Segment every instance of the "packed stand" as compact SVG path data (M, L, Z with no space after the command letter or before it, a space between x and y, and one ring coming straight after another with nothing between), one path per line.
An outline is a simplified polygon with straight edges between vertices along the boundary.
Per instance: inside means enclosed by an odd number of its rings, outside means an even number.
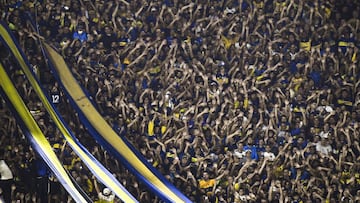
M62 53L78 80L87 90L106 119L122 136L126 136L145 157L153 165L186 195L195 202L284 202L341 202L360 201L359 128L360 105L359 74L359 23L360 5L358 1L293 0L213 1L130 1L80 1L55 1L9 5L3 17L18 36L24 47L34 47L26 51L34 66L38 66L40 79L50 90L62 91L51 80L36 39L39 34L27 28L22 10L29 10L39 25L39 33ZM145 203L150 197L148 192L140 192L136 198ZM74 126L79 126L77 118L71 118L74 114L69 117ZM73 111L64 107L64 113ZM67 102L62 95L62 104Z

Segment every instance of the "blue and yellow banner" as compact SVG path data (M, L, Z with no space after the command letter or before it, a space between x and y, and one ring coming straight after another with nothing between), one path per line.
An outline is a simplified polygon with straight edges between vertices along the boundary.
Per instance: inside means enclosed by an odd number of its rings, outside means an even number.
M70 146L74 151L87 166L94 175L101 182L114 192L119 198L125 202L138 202L121 184L101 163L96 160L92 155L76 138L71 132L52 103L48 97L44 92L40 84L31 70L29 63L21 50L7 28L2 24L0 24L0 32L2 40L7 46L17 60L22 69L22 70L27 77L30 83L41 100L45 108L56 125Z
M50 144L44 135L29 111L26 106L7 74L3 66L0 62L0 84L4 98L6 98L11 105L12 113L19 119L17 119L23 131L29 140L31 144L34 149L43 159L60 182L76 202L87 202L85 198L78 191L63 167L61 163L54 152Z
M82 123L83 123L96 140L101 144L111 153L117 158L135 175L141 180L156 194L163 200L166 202L192 202L185 196L151 165L146 160L128 141L117 134L96 109L89 98L85 93L74 77L64 60L52 47L45 43L44 44L45 51L54 76L63 87L71 103L78 114Z

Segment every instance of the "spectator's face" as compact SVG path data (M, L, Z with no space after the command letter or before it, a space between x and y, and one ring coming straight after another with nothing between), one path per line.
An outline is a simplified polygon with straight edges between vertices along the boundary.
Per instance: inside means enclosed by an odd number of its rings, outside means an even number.
M316 136L314 137L314 142L319 142L320 141L320 137L319 136ZM314 130L315 131L315 130ZM315 132L314 132L315 133Z
M188 161L189 160L187 156L183 156L181 160L182 164L186 164Z
M326 104L327 106L327 103L325 99L322 99L321 101L321 105L325 106Z
M76 47L80 47L81 46L81 42L77 40L78 41L76 41L74 46Z
M71 172L72 176L72 177L77 178L78 177L78 173L74 170Z
M333 125L336 124L336 121L333 115L331 118L330 116L329 123Z
M103 42L99 42L97 46L98 49L103 49L104 47L104 46Z
M229 185L231 185L233 182L233 177L232 176L228 176L227 179Z
M344 90L344 91L341 92L342 97L345 98L348 96L348 92Z
M106 35L110 36L111 35L111 31L110 27L106 26L104 29Z
M248 146L249 145L253 144L253 140L250 136L247 141Z
M357 116L357 113L356 112L352 112L351 114L351 118L356 120Z
M295 45L291 45L290 50L291 53L295 53L296 51L296 46Z
M209 174L206 172L204 172L203 175L203 179L205 180L209 180Z
M185 188L186 194L191 194L192 193L192 189L191 186L187 185L189 186L186 186L186 190Z
M289 34L289 42L291 43L295 42L295 37L292 33L290 36Z
M238 145L238 150L242 151L243 149L243 145L244 144L240 143Z
M325 123L324 126L324 131L328 131L330 128L330 127L329 123Z
M284 175L284 177L290 177L291 175L291 171L287 170L289 169L284 169L283 173Z
M329 142L328 138L321 138L321 145L325 146L329 144Z
M319 118L315 118L314 121L314 126L319 126L320 123Z
M304 140L304 138L300 137L299 137L297 141L299 145L300 144L303 144Z
M246 152L246 159L249 160L251 159L251 151L249 150L247 151Z
M25 157L27 160L31 158L31 156L30 152L25 152Z
M274 132L272 131L271 130L268 134L268 143L272 141L270 140L273 140Z

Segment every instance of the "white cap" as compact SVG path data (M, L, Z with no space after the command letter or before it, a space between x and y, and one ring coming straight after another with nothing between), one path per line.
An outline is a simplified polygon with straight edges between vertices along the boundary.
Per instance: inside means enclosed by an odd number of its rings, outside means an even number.
M328 132L324 132L322 131L319 136L322 138L329 138L329 133Z
M330 106L326 106L325 109L325 111L329 113L333 111L332 107Z
M107 196L110 195L111 192L109 188L104 188L103 191L103 195Z

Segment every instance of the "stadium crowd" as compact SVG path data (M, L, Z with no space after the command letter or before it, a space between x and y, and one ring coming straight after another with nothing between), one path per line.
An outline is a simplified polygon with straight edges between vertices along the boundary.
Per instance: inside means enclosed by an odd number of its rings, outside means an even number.
M6 1L1 6L2 16L18 39L40 80L49 92L64 117L80 140L125 186L141 202L156 202L160 201L139 182L110 155L90 137L69 105L60 87L52 77L40 49L39 37L51 43L63 56L81 85L88 91L101 113L120 135L124 136L171 182L194 202L360 202L360 140L359 136L360 102L359 58L360 38L360 1L346 0L200 0L128 1L122 0ZM71 201L59 184L32 150L3 100L1 104L0 147L4 149L3 158L13 172L12 198L22 202L51 201ZM35 117L69 172L90 197L96 199L102 188L78 159L53 125L30 86L18 71L16 62L5 51L1 53L2 60L13 72L13 77L29 108L35 112ZM27 24L28 12L38 24L36 32ZM41 189L43 181L50 182L49 195Z

